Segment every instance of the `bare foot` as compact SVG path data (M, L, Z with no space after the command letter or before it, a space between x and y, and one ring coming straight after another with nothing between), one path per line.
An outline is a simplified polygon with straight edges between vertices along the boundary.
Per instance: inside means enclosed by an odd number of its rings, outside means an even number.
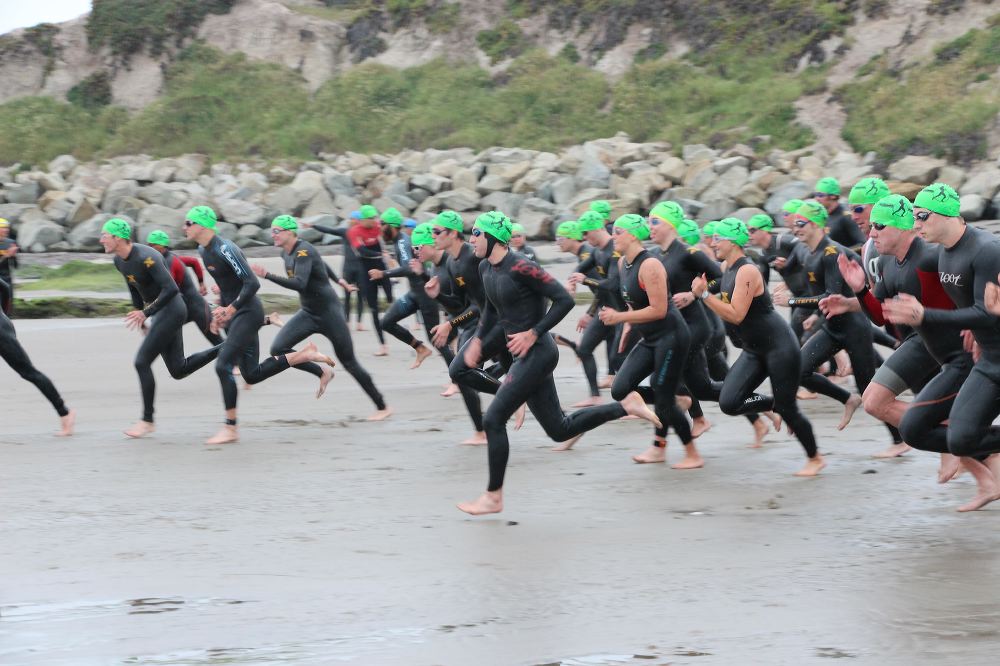
M284 326L284 322L280 316L276 311L267 315L266 319L268 324L281 328Z
M213 436L206 440L205 444L212 445L232 443L236 443L239 439L239 435L237 426L225 425Z
M678 395L675 399L677 405L681 411L686 412L690 409L693 402L692 398L689 396Z
M61 430L56 433L56 436L63 437L72 436L74 432L75 420L76 415L75 410L71 410L64 416L60 417Z
M233 368L232 374L235 376L240 376L241 374L240 368L238 366Z
M461 442L462 445L483 445L487 444L487 440L485 432L481 431L477 431L473 436Z
M762 419L758 419L751 424L753 425L755 436L754 442L748 448L762 448L764 437L769 433L769 428L766 422Z
M844 413L837 429L841 431L845 429L850 422L855 412L862 404L862 400L860 396L856 395L851 395L847 402L844 405Z
M664 463L666 460L666 446L651 446L645 451L632 457L633 461L640 464Z
M949 453L942 453L940 463L938 474L938 483L942 484L946 483L956 477L962 469L962 466L960 458Z
M524 423L526 415L526 402L517 409L514 416L515 420L514 427L515 431L521 429Z
M796 394L796 399L801 400L813 400L818 398L817 394L813 392L809 391L805 389L799 389Z
M708 421L706 417L703 416L693 419L691 429L692 438L697 438L712 428L712 424Z
M423 362L434 353L426 346L422 344L415 348L416 356L410 367L412 369L418 368Z
M389 355L389 353L387 345L380 345L379 349L372 355L378 357L384 357Z
M488 491L472 502L466 502L456 505L460 510L472 515L482 515L501 512L503 508L502 495L502 491Z
M130 428L124 431L125 435L130 438L141 438L154 432L155 428L153 423L141 420Z
M886 459L900 456L911 450L911 447L905 443L898 443L890 446L886 449L875 454L871 457L878 459Z
M614 381L615 375L608 375L598 382L598 388L609 389L612 387Z
M459 388L456 384L452 383L452 384L447 385L444 391L439 394L443 397L450 397L454 395L459 392Z
M795 473L795 476L804 477L813 477L818 475L819 473L826 465L825 461L819 453L814 458L810 458L802 469Z
M628 415L636 416L651 422L657 427L662 427L661 422L654 412L647 407L641 395L637 392L633 391L626 396L620 403L626 411Z
M320 385L316 395L317 399L321 398L324 394L328 384L334 377L334 372L332 368L322 368L322 374L320 378Z
M366 421L382 421L386 419L394 412L389 408L387 407L377 411L366 419Z
M358 322L356 325L355 330L358 331L366 331L367 329L362 323Z
M685 457L679 462L672 465L670 468L680 470L697 469L704 466L704 462L692 441L684 447L685 451Z
M573 448L574 445L583 437L584 433L581 433L563 442L552 448L552 451L560 452L567 451Z
M971 473L977 483L977 495L969 502L956 509L961 512L975 511L1000 498L1000 485L991 467L996 465L995 461L990 467L971 458L961 458L961 463L964 468ZM996 456L991 456L987 460L988 464Z
M763 414L771 421L773 429L777 432L780 432L782 424L782 417L774 411L768 411Z
M600 396L591 396L572 405L573 408L583 408L597 405L602 404L603 400Z

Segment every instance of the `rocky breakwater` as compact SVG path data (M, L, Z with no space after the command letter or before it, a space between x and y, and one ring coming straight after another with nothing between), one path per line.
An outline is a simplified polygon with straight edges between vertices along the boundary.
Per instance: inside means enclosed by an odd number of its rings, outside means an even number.
M408 150L394 155L324 154L317 160L298 163L211 163L204 155L192 154L162 159L132 155L84 164L65 154L39 169L15 165L0 169L0 216L10 220L22 251L99 251L99 227L111 216L122 216L135 224L141 241L152 228L164 229L184 248L182 226L186 210L195 205L210 205L219 213L221 233L243 246L270 245L269 224L272 217L286 212L318 224L335 225L365 202L382 209L393 207L421 222L446 208L460 212L469 226L480 212L499 208L524 225L530 238L551 239L556 223L577 217L595 199L609 199L615 215L646 211L659 200L672 199L682 204L692 218L702 222L732 215L745 219L762 211L776 216L786 199L808 197L820 176L837 177L845 194L856 180L873 175L885 178L893 191L911 197L923 186L939 180L951 184L962 194L963 214L969 222L997 216L1000 206L1000 164L993 160L962 168L931 157L910 156L880 167L876 156L813 149L758 151L746 144L720 150L689 144L676 151L666 143L635 143L621 134L568 148L559 154L514 148ZM314 243L335 241L309 229L304 236Z

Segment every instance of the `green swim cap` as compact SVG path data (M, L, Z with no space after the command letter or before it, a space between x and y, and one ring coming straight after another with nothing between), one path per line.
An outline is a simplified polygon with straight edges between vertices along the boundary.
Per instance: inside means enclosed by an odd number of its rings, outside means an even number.
M913 206L903 195L890 195L877 202L872 209L870 218L871 224L881 224L904 230L914 229L914 222Z
M678 232L684 242L689 245L696 245L701 239L701 233L697 223L689 219L685 219L678 229Z
M577 221L567 221L560 224L557 228L556 233L556 238L561 237L578 241L583 241L583 235L578 228Z
M273 228L278 228L294 232L296 232L298 227L295 218L289 215L281 215L273 219L271 226Z
M149 233L145 242L149 245L158 245L166 247L169 247L170 243L170 238L163 230L154 230Z
M791 199L784 204L782 209L784 213L792 214L796 213L799 207L801 207L803 200L799 199Z
M851 190L848 199L849 204L860 205L874 204L887 197L891 194L890 190L886 184L882 179L874 177L861 179Z
M746 225L749 230L757 229L769 231L774 228L774 221L768 214L756 214L747 220Z
M942 183L935 183L926 187L918 193L913 204L915 208L924 208L934 213L949 217L956 217L960 215L960 197L952 187Z
M489 211L478 216L473 227L493 236L499 243L508 244L512 234L512 224L508 217L499 211Z
M588 210L581 216L577 222L578 230L582 233L603 229L605 226L606 219L597 211Z
M512 235L525 235L525 228L519 223L512 223Z
M702 229L702 233L705 238L710 238L714 235L715 229L719 223L716 221L710 221L705 224Z
M102 228L102 232L115 236L122 239L129 240L131 235L131 229L129 224L125 220L118 218L111 218L105 222Z
M796 212L797 215L806 219L821 227L826 227L828 217L828 213L825 207L817 201L811 200L806 200L799 208Z
M596 200L590 203L589 210L601 214L606 221L610 219L612 209L610 203L605 200Z
M368 219L377 218L379 215L378 210L374 206L370 205L364 205L360 207L359 212L360 219Z
M433 225L460 232L464 232L464 223L461 217L457 212L450 210L445 210L438 214L436 218L432 222Z
M829 177L825 177L818 180L815 187L815 192L839 196L841 193L841 189L839 183L835 178Z
M740 247L744 247L749 240L749 234L747 226L744 222L736 218L729 217L717 222L713 232L713 235L732 242Z
M415 227L411 235L411 246L416 247L433 244L433 222L425 222Z
M685 214L681 205L673 201L664 201L655 205L649 213L649 217L656 217L668 222L677 229L685 218Z
M395 207L390 207L381 214L381 219L383 223L393 227L401 227L404 221L401 213Z
M641 241L646 240L650 237L650 228L647 222L641 215L635 214L626 214L618 217L614 224L614 228L622 229L626 232L631 234Z
M189 210L186 216L187 220L211 230L215 230L217 225L217 217L214 210L207 206L196 206Z

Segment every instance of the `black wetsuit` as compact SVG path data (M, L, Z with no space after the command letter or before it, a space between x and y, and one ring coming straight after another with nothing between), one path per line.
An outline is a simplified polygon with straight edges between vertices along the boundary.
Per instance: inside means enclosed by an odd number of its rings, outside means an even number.
M397 260L399 267L386 271L385 276L389 278L405 277L408 283L409 291L396 299L388 309L382 320L382 329L414 349L421 345L407 329L400 326L398 322L419 312L429 339L431 335L430 331L439 324L439 305L424 292L426 277L413 274L409 264L414 257L410 239L406 234L398 232L397 237L393 241Z
M4 313L0 311L0 356L17 374L37 387L51 404L60 417L66 416L69 412L59 393L49 378L34 367L26 352L17 339L14 325ZM9 284L4 280L0 280L0 299L9 298L11 293Z
M576 352L583 366L592 397L600 395L597 380L597 366L594 352L602 341L610 343L609 374L614 374L624 359L624 354L619 354L618 349L622 326L606 326L596 314L602 306L619 311L625 310L620 291L620 278L618 274L618 260L620 256L614 249L613 240L609 239L604 247L591 249L589 256L580 255L582 259L574 271L586 275L596 272L597 277L585 277L582 283L594 291L595 301L589 312L593 318L584 330L580 341L577 345Z
M225 326L227 336L219 352L215 367L221 386L226 410L236 409L238 393L236 383L232 373L234 367L239 366L243 380L249 384L258 383L287 369L289 365L285 356L267 358L263 362L259 362L259 329L264 323L263 307L256 294L260 286L258 279L252 272L243 254L235 244L216 235L205 247L199 247L199 253L206 268L220 289L220 302L222 306L233 306L236 311Z
M342 239L341 246L344 254L343 269L343 278L350 284L357 286L361 285L362 275L361 261L346 237L349 227L334 228L321 225L313 225L312 228L322 233L337 236ZM343 308L345 320L350 320L350 309L352 294L351 290L345 290ZM359 293L357 297L357 321L361 323L364 300L361 295L359 286Z
M14 291L14 286L12 270L18 267L18 260L17 255L7 257L2 254L16 244L10 237L0 239L0 281L7 283L7 288L4 295L0 295L0 312L10 315L12 310Z
M954 361L946 360L940 375L930 382L916 399L904 418L904 432L916 435L913 447L982 459L992 453L1000 452L1000 428L991 425L1000 410L1000 321L985 310L984 302L985 284L995 282L1000 271L1000 241L990 233L968 226L960 240L950 248L940 248L938 268L940 284L956 309L926 308L921 327L946 328L956 331L971 330L981 350L981 356L963 381L961 375L964 361L961 355L953 354ZM941 425L943 406L953 398L954 402L947 414L949 426ZM925 404L935 399L940 404ZM912 409L919 410L911 416Z
M878 283L882 278L882 270L880 260L880 255L872 239L868 239L859 251L862 262L869 284L873 285ZM896 349L904 341L909 332L900 330L894 325L887 322L884 327L876 325L873 320L873 343Z
M615 377L611 392L613 399L620 400L638 387L640 382L649 377L653 395L654 410L664 427L657 432L665 437L665 427L672 427L684 445L692 443L690 426L685 415L677 405L675 398L692 342L688 326L679 311L670 301L669 288L667 295L667 312L664 318L631 325L632 332L641 336L624 361ZM639 274L642 263L649 259L656 259L643 249L630 264L623 259L621 263L621 294L629 309L635 311L649 307L649 298Z
M114 265L125 278L134 308L142 311L149 320L148 328L133 362L139 378L143 402L143 421L153 423L155 388L155 381L151 365L157 356L161 356L171 376L176 379L182 379L213 360L221 352L218 345L185 358L182 328L187 319L187 309L178 289L159 252L145 245L134 243L126 259L114 256Z
M382 396L375 386L371 377L356 359L350 334L340 303L331 284L331 271L314 246L300 239L292 247L291 252L281 251L287 275L281 276L268 273L265 278L284 287L298 292L301 308L279 331L272 343L270 351L272 357L294 352L294 346L314 333L320 334L328 338L340 363L362 388L379 410L385 409L386 405ZM310 362L295 367L318 377L322 376L323 370L318 364Z
M860 247L865 243L866 239L859 226L854 221L849 212L845 210L842 204L838 204L834 211L829 213L827 223L828 235L835 242L847 248L853 248Z
M488 298L475 336L483 341L483 359L493 356L506 346L508 335L533 330L539 338L526 354L514 360L501 386L486 372L478 369L465 373L463 377L476 390L496 394L483 419L487 436L490 476L487 490L494 491L502 488L509 452L506 423L520 405L525 403L549 437L555 441L564 441L627 413L618 402L579 410L568 416L562 411L552 373L558 363L558 351L549 330L567 315L574 305L572 298L561 284L535 263L516 253L510 252L495 266L484 260L480 266L481 279ZM500 329L501 335L492 335L493 329Z
M512 251L516 252L537 263L537 258L535 250L527 245L525 245L519 249L511 248Z
M743 321L738 324L726 323L726 328L733 342L743 350L726 377L719 403L723 412L732 415L769 411L777 412L792 429L810 459L818 453L811 424L798 408L796 397L800 375L798 342L791 328L774 309L766 287L762 294L754 297ZM720 296L724 302L729 302L737 287L737 273L742 266L750 264L750 260L743 256L727 268L721 280ZM773 397L756 393L757 389L766 378L770 378Z
M185 268L184 267L181 280L178 286L187 311L187 317L186 322L193 322L211 344L216 345L223 343L223 337L218 333L212 332L210 327L211 321L211 309L208 303L201 294ZM180 262L180 258L168 249L163 255L164 261L169 268L174 261Z

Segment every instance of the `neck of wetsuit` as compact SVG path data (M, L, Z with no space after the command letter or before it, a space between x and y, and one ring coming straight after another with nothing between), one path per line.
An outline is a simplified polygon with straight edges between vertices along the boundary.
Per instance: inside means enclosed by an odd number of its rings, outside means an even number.
M485 234L487 241L486 258L492 265L496 265L501 262L509 251L506 245L501 244L495 237L488 233ZM503 250L497 257L494 253L494 250L499 245Z

